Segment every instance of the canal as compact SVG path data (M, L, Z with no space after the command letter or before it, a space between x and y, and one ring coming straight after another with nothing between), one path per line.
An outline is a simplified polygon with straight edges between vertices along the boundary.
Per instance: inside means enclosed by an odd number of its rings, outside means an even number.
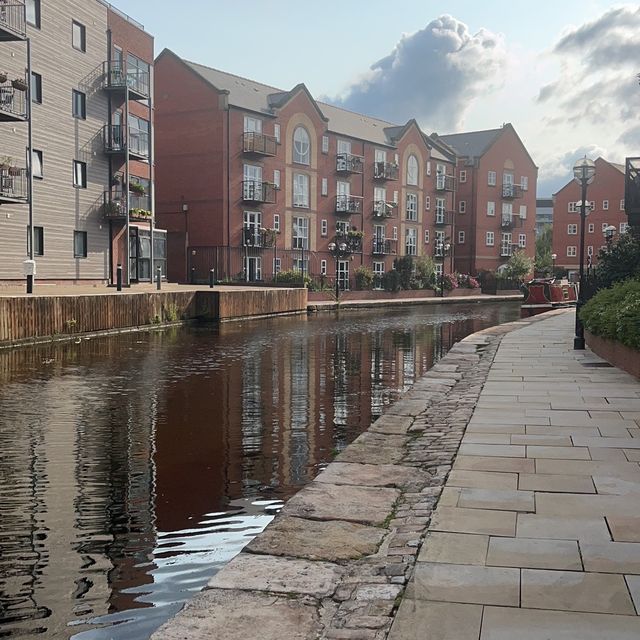
M271 520L284 501L314 477L319 470L372 423L449 349L452 343L481 328L519 318L519 304L475 305L413 307L234 323L214 327L172 329L0 352L0 637L74 638L78 640L143 640L172 615Z

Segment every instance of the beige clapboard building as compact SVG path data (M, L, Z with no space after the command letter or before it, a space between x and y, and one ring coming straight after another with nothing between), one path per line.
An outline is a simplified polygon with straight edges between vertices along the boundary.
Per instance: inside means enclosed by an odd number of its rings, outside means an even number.
M0 283L17 282L23 278L23 261L28 257L29 193L29 92L20 80L29 81L27 49L31 48L31 119L33 143L32 200L33 228L33 256L37 268L36 281L63 282L115 282L117 264L122 264L124 283L150 279L154 266L164 267L164 235L156 232L156 242L151 241L153 230L153 164L152 87L153 39L138 23L102 0L0 0Z

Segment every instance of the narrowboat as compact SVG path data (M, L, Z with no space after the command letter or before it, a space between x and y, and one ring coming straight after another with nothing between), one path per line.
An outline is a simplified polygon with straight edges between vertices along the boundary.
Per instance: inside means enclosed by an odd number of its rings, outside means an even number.
M565 279L545 278L536 278L522 285L524 295L524 299L521 309L521 317L530 317L557 308L575 305L577 301L577 285Z

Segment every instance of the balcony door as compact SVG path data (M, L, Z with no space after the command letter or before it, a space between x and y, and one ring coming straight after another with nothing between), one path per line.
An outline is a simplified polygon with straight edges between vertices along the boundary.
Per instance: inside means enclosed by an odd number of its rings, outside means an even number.
M243 244L246 246L260 246L260 231L262 224L261 212L244 211L244 235Z
M257 165L244 164L243 175L243 196L245 200L250 200L254 198L256 194L260 194L262 179L262 167Z
M385 225L374 225L374 251L379 254L384 253L385 245Z
M336 191L337 195L336 210L342 212L350 211L349 210L350 183L345 181L337 181Z
M255 256L246 256L245 259L245 278L246 282L257 282L262 280L262 258Z
M338 263L338 273L337 273L339 288L344 291L349 289L349 261L345 260L339 260Z

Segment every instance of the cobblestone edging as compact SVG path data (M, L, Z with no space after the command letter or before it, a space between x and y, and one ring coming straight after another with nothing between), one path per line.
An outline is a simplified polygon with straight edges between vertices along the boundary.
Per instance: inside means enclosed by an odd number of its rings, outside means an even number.
M550 316L546 315L494 327L469 336L455 346L409 392L338 456L315 480L290 499L272 523L210 581L208 588L187 604L184 610L153 634L152 640L223 638L227 640L271 639L304 640L310 639L379 640L386 638L399 602L412 571L436 504L448 500L444 485L503 335L524 325Z

